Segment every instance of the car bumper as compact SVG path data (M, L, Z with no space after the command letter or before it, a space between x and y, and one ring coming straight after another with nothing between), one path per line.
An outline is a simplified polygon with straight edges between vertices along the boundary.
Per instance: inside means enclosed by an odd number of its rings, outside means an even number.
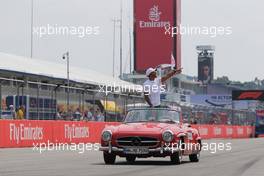
M177 152L181 149L176 148L166 147L159 147L155 148L150 148L148 149L149 153L157 153L157 152L161 154L166 153L164 152L169 153L167 152L173 153ZM119 152L124 153L124 148L121 148L112 146L108 146L106 147L100 147L99 150L102 151L110 153L115 152Z

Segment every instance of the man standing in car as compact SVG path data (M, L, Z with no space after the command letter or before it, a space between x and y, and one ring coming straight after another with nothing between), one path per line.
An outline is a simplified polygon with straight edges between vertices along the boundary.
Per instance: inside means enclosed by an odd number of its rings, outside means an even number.
M145 81L143 85L144 91L144 96L145 100L151 108L152 107L160 107L161 104L160 97L162 87L167 80L168 80L176 74L180 74L182 70L183 69L175 69L170 72L166 75L161 78L158 78L157 76L156 69L150 68L146 70L146 75L148 78L149 79Z

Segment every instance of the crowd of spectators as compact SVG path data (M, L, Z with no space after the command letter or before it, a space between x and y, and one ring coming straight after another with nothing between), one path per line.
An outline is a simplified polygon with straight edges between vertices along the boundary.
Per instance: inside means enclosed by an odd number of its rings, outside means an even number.
M105 120L104 113L98 108L95 109L91 108L90 109L83 112L82 113L78 107L75 111L69 110L69 112L60 111L58 110L56 115L56 119L59 120L64 120L81 121L103 121Z
M26 114L25 110L25 106L21 105L21 106L18 107L20 108L15 109L13 105L10 105L9 109L10 109L12 119L17 120L23 120L25 117L25 112Z

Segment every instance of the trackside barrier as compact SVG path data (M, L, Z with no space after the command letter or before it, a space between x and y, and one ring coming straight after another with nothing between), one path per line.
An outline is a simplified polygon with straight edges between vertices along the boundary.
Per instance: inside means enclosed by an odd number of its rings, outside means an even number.
M58 121L50 121L16 120L0 120L0 148L23 147L31 147L38 144L50 142L55 143L93 143L100 142L100 138L102 130L108 125L117 125L120 123L104 122L80 122ZM198 129L203 139L216 138L246 138L251 137L254 131L253 127L249 126L237 126L215 125L193 125L192 127Z
M255 131L253 126L239 126L221 125L192 125L192 127L197 129L199 132L202 138L202 139L221 138L249 138L253 136L254 136L254 131Z

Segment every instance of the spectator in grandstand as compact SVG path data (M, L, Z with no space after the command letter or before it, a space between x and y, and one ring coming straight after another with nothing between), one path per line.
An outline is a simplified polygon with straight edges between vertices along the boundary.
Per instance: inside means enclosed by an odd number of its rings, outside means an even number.
M16 119L16 112L13 105L10 105L9 108L13 119Z
M93 118L93 114L92 116L91 108L87 113L87 118L90 120L94 119Z
M157 78L157 76L156 69L150 68L146 70L146 75L148 78L149 79L145 81L143 85L144 91L144 96L145 100L151 108L152 107L160 107L161 104L160 97L162 86L164 83L176 74L180 74L182 70L183 69L175 69L167 74L163 77L161 78Z
M17 119L22 120L24 119L25 111L24 107L22 106L20 106L17 112Z
M83 120L88 121L92 121L93 120L93 116L91 112L92 110L91 109L86 111L85 111Z
M217 124L218 123L217 116L217 115L213 113L212 115L211 113L211 118L209 123L212 124Z
M98 108L95 112L94 119L94 121L104 121L104 117L100 110Z
M77 121L81 121L80 120L82 116L80 112L80 110L81 109L77 108L73 115L73 120Z
M63 118L61 114L63 113L58 109L57 108L56 118L55 116L56 119L54 120L62 120Z
M65 111L61 111L63 112L60 112L61 117L63 120L67 120L67 113Z
M87 115L88 111L84 111L82 117L83 122L84 121L88 121Z
M73 120L73 113L72 109L69 109L68 113L67 111L66 114L66 120Z

